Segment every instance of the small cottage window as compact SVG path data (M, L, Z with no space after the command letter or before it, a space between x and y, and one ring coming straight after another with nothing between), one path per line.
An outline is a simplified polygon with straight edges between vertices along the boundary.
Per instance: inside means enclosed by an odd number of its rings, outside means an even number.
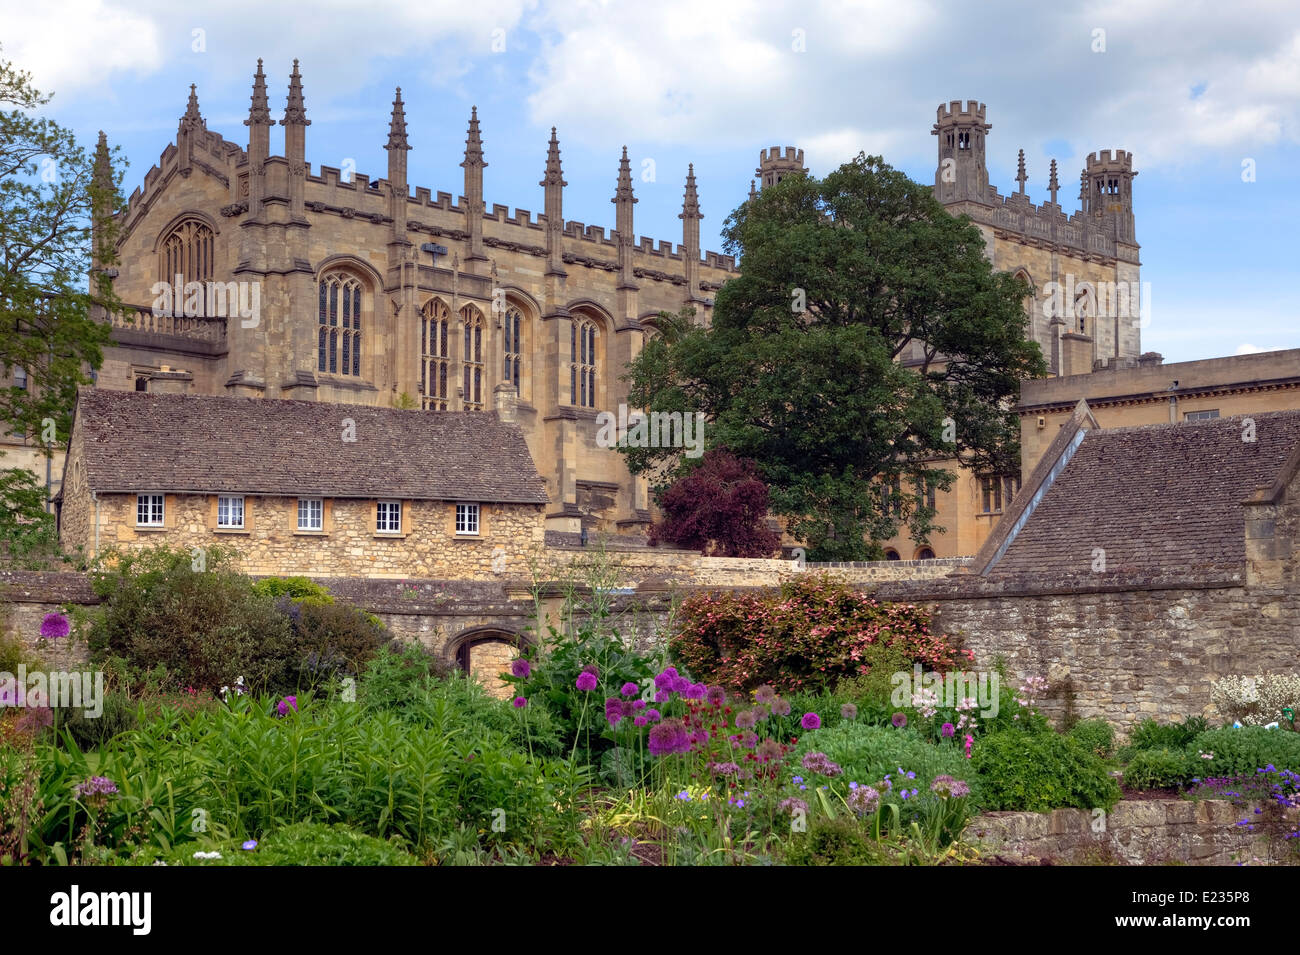
M323 503L321 499L298 499L298 531L321 531L323 527Z
M160 494L137 494L137 526L164 526L164 496Z
M378 501L377 506L377 523L376 528L378 533L401 533L401 501Z
M474 536L479 534L480 504L456 504L456 535Z
M242 529L244 525L244 498L240 496L218 496L218 518L217 523L219 528L234 529Z

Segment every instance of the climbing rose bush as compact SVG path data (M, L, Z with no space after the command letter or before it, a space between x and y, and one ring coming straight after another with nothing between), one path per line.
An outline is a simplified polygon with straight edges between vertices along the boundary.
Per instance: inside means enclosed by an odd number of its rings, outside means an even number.
M876 650L886 647L906 657L908 667L918 662L928 670L944 671L973 661L973 653L961 647L960 639L932 631L929 612L915 605L881 603L825 575L808 574L784 585L778 593L708 593L692 595L683 604L680 629L669 644L675 659L699 679L729 687L751 689L766 683L785 691L833 687L840 679L867 674Z

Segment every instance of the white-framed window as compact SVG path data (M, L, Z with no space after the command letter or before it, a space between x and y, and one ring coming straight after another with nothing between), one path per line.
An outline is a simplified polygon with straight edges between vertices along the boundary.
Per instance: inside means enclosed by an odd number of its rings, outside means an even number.
M298 509L298 531L323 531L323 499L299 499L297 503Z
M1185 421L1196 421L1217 419L1219 415L1218 409L1211 409L1199 411L1190 411L1185 414Z
M456 507L456 535L479 535L480 504L458 503Z
M137 494L137 526L144 526L159 527L164 525L164 496L160 494Z
M242 529L244 525L244 496L218 496L218 511L217 524L218 528L233 529Z
M401 501L378 501L377 506L377 517L376 530L380 533L401 533Z

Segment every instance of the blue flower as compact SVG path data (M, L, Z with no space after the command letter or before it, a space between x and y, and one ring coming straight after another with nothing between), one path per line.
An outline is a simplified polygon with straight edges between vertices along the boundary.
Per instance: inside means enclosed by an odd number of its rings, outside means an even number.
M803 782L803 776L793 776L792 781L795 785Z
M675 799L686 801L690 801L692 798L690 794L686 789L676 795Z

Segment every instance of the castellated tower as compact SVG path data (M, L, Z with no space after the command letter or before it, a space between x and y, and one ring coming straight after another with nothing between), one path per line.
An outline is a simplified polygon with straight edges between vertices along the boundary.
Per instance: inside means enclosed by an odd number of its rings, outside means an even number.
M767 188L774 185L790 174L807 174L808 170L804 165L804 151L794 146L786 146L783 153L780 147L774 146L768 149L760 151L760 163L755 173L759 180L760 188Z
M1087 185L1083 198L1083 212L1104 218L1115 238L1122 241L1134 242L1134 222L1132 202L1132 180L1138 174L1132 170L1132 153L1116 149L1113 154L1111 150L1103 150L1088 155L1083 175Z
M942 202L968 200L983 201L989 184L985 155L986 134L993 127L985 121L986 105L972 100L967 102L963 111L961 101L956 100L937 108L937 117L931 133L938 137L939 146L935 182L935 197Z

